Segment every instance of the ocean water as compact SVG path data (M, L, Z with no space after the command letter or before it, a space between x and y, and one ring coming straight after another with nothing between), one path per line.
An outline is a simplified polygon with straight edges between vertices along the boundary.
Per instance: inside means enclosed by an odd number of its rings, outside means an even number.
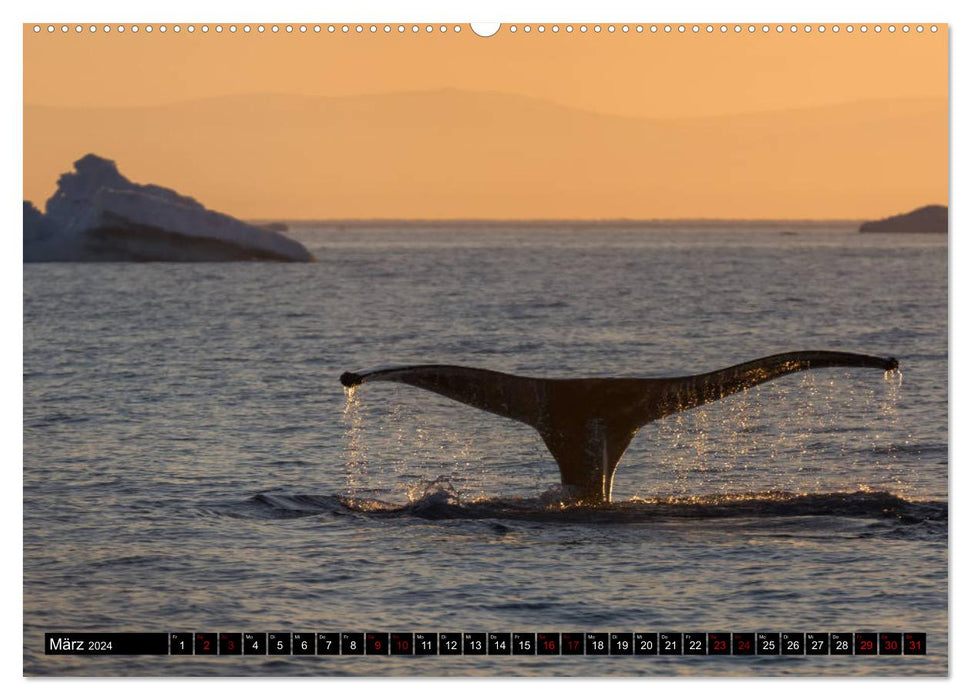
M314 250L318 264L49 264L24 266L24 668L25 674L116 675L946 675L948 634L947 240L944 236L856 235L848 225L764 224L296 224L290 232ZM376 382L345 396L340 372L390 364L441 362L540 376L662 376L710 370L773 353L799 349L836 349L898 357L900 376L867 369L818 370L789 376L643 428L617 470L613 506L598 509L564 506L556 465L533 429L410 387ZM603 631L914 631L928 634L927 657L46 657L44 631Z

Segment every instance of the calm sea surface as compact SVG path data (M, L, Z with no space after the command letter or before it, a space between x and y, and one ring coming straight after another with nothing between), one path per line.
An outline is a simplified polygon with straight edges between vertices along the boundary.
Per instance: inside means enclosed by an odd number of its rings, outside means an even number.
M842 227L766 225L295 225L290 233L314 248L318 264L64 264L24 265L24 669L27 674L573 675L938 674L947 673L947 237L858 235ZM797 348L844 350L899 357L902 378L867 369L822 370L793 375L643 428L620 464L610 509L563 508L556 465L533 429L409 387L383 383L362 386L349 402L337 378L343 371L400 363L449 362L537 376L661 376L705 371ZM738 631L915 631L928 633L927 657L724 658L720 657L447 657L91 658L43 656L43 631Z

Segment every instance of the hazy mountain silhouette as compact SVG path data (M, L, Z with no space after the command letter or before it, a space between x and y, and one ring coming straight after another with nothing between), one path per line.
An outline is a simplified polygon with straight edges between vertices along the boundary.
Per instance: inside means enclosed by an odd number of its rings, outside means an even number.
M123 161L136 179L170 183L175 189L196 193L215 207L249 217L376 217L539 218L744 216L766 218L838 216L858 219L947 197L947 104L942 100L863 102L806 109L690 119L638 119L597 114L521 96L444 90L338 98L273 95L228 96L154 107L84 109L25 106L25 196L43 201L64 163L89 150Z

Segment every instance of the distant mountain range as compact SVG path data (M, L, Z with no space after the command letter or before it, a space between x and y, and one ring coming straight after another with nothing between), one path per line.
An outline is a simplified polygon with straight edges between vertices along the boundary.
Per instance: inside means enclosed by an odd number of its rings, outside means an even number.
M516 95L446 90L340 98L261 95L219 97L164 106L84 109L26 106L24 113L25 199L45 200L64 164L90 151L124 161L135 180L165 182L178 190L192 192L208 205L247 218L853 218L944 199L947 193L947 102L941 99L864 102L795 110L688 119L641 119L598 114Z

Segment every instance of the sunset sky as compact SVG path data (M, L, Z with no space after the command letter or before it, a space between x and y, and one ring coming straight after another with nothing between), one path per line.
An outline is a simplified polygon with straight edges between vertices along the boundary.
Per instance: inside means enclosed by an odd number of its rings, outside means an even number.
M846 33L758 32L635 33L508 33L480 39L464 25L462 33L384 33L380 24L377 33L229 33L74 33L24 31L24 197L42 206L72 162L89 151L113 159L132 180L170 186L216 209L245 218L864 218L896 213L928 203L947 203L947 32Z

